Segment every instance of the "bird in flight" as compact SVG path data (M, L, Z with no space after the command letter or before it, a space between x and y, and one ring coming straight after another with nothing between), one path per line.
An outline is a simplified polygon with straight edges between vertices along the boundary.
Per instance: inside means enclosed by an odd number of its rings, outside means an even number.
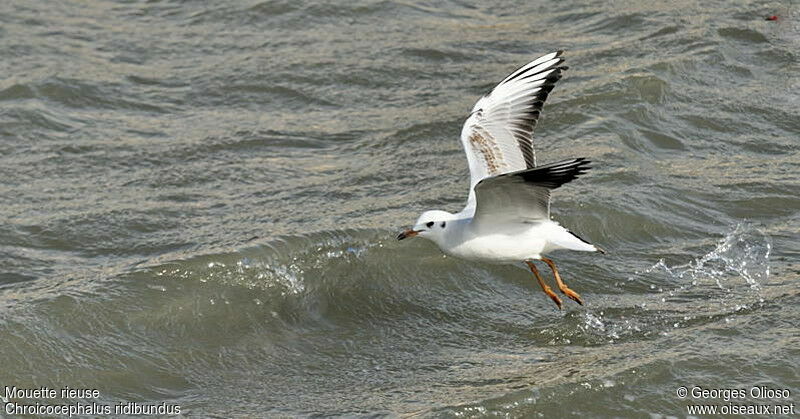
M526 264L544 291L561 310L562 301L545 282L533 261L542 261L550 267L559 290L566 296L582 305L581 297L564 283L553 260L544 255L562 249L605 253L602 249L582 239L550 218L550 192L571 181L589 169L589 161L583 157L537 166L533 141L533 133L545 100L567 67L563 65L562 50L539 57L511 73L487 94L478 100L462 128L461 141L466 153L471 176L471 182L466 208L455 214L438 210L425 211L412 227L397 235L398 240L419 236L433 241L445 254L468 260L500 264Z

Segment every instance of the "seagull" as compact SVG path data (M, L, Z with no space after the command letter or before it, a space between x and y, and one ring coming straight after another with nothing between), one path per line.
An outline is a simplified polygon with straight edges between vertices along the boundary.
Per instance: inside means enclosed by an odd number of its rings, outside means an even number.
M545 282L533 261L542 261L550 267L559 290L572 300L583 305L580 295L568 287L561 278L554 261L544 255L560 249L605 253L602 249L574 234L550 218L550 192L573 180L590 168L587 158L574 158L537 167L533 142L533 133L545 100L567 67L563 65L562 50L538 58L515 70L475 104L462 129L461 141L467 157L471 178L468 200L464 209L455 214L439 210L423 212L412 228L404 230L397 236L398 240L419 236L432 241L447 255L468 260L498 264L526 264L544 291L561 310L562 301Z

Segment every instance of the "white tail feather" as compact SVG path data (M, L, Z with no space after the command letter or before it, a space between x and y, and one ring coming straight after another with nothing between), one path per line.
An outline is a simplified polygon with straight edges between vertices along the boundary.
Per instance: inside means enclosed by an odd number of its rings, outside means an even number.
M582 239L573 233L561 226L556 224L557 229L548 238L549 243L550 242L554 249L565 249L578 251L597 252L605 253L605 251L598 247Z

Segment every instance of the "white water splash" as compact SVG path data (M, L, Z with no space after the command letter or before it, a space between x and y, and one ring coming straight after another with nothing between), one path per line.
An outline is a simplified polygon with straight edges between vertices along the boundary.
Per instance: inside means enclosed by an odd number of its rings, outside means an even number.
M742 279L752 288L757 289L769 279L769 258L772 248L770 237L757 228L748 224L738 224L733 231L720 240L715 249L703 256L683 265L670 266L662 259L652 266L636 274L648 274L661 271L667 273L670 277L680 279L690 279L693 286L711 279L722 289L729 289L724 284L736 279Z
M346 232L332 232L315 235L278 238L273 242L236 252L199 256L192 259L170 263L155 271L156 276L168 279L196 280L202 283L212 282L255 289L268 289L278 293L283 297L304 294L324 280L325 274L331 265L356 264L372 249L383 247L383 241L368 238L360 239ZM309 284L309 273L312 279Z

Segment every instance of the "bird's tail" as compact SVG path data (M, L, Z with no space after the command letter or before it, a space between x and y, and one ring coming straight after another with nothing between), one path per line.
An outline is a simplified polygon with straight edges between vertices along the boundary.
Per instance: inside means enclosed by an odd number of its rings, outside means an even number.
M571 250L580 251L597 252L605 254L605 250L591 243L565 228L559 226L562 231L562 233L551 239L556 245L562 248Z

